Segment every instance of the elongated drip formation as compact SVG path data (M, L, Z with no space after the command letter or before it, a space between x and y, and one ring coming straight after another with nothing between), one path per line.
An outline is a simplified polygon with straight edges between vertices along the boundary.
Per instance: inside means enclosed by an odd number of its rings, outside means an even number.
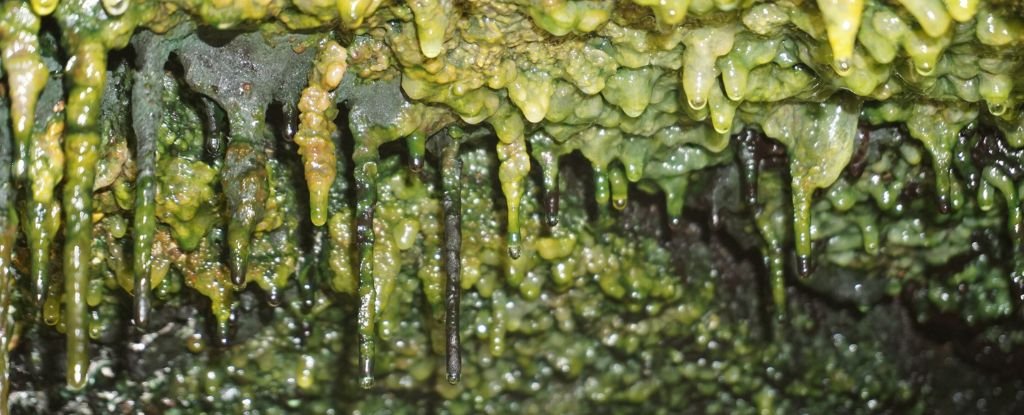
M373 359L375 350L376 294L374 275L374 244L375 240L374 223L374 209L377 202L377 163L374 157L364 161L357 161L355 168L356 203L356 220L355 224L356 246L359 257L358 278L358 296L359 300L358 313L359 382L362 387L367 388L373 386Z
M461 202L462 162L459 158L459 141L464 133L458 130L453 130L445 137L449 142L445 144L441 156L442 192L442 204L444 212L444 255L446 279L445 284L445 312L446 366L448 382L454 384L459 382L462 370L460 328L461 270L461 246L462 242L461 229Z
M10 390L9 376L11 366L7 350L11 335L11 328L8 323L10 298L14 280L12 259L17 235L18 219L14 205L15 197L11 168L14 157L14 144L9 129L5 127L10 121L10 114L6 105L0 105L0 140L0 406L5 412L8 405L8 397ZM6 88L0 86L0 97L7 98Z
M135 323L140 327L146 327L149 319L152 263L151 259L153 242L156 230L156 166L158 133L157 129L163 117L162 105L163 87L163 63L167 61L171 50L160 42L159 38L151 32L142 32L133 38L133 46L138 52L137 65L140 69L136 72L132 92L132 122L136 139L136 152L138 175L136 179L136 193L133 224L133 273L134 315Z
M336 303L354 306L357 384L369 389L393 362L374 358L407 344L397 339L419 324L432 331L430 353L445 353L445 379L453 384L480 376L463 339L482 339L493 358L520 352L506 340L524 330L523 312L508 305L576 290L592 281L607 298L635 313L661 310L645 303L682 299L676 288L632 258L656 248L638 248L605 232L638 192L662 194L668 223L676 228L696 212L689 204L723 192L704 192L709 175L736 167L748 223L759 235L777 322L787 320L787 264L802 278L789 284L813 284L818 267L879 271L870 261L854 261L850 246L873 258L960 240L958 229L992 228L1000 211L1013 243L1011 278L1024 279L1024 247L1020 198L1024 118L1019 87L1024 24L1013 5L975 1L836 1L761 3L690 1L517 2L461 3L444 0L393 2L371 0L271 2L6 0L0 9L0 63L5 81L0 118L0 347L11 338L5 315L28 291L33 315L66 334L67 384L77 390L89 382L89 339L103 337L102 311L114 308L117 288L133 296L133 324L146 333L154 312L188 286L209 300L217 344L229 347L242 306L237 300L252 282L273 306L289 308L297 290L302 314L310 319ZM591 168L587 192L566 188L561 172L572 157ZM429 323L397 322L401 306L426 303ZM596 208L589 219L560 206L580 193ZM312 388L315 359L302 357L300 387ZM495 196L478 188L493 167L498 182ZM464 163L479 147L497 165ZM928 209L924 197L936 203L938 219L910 220ZM923 276L923 266L899 264L904 275ZM407 155L406 167L396 168L395 151ZM694 323L688 316L663 325Z

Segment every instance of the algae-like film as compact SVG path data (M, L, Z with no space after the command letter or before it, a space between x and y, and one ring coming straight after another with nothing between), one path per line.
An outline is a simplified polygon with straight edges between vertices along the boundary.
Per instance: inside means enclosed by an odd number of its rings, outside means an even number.
M496 414L1017 413L1024 411L1024 99L1024 2L1000 0L0 0L0 413Z

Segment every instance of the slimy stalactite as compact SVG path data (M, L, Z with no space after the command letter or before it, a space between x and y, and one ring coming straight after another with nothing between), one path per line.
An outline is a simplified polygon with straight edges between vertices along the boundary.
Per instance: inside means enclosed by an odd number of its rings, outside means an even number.
M92 191L100 145L99 126L99 111L106 75L107 52L105 46L95 41L77 46L67 68L71 83L67 108L68 125L65 140L65 154L67 158L66 182L64 186L63 202L65 213L65 235L63 271L65 278L65 297L64 320L66 326L67 348L67 381L70 388L79 389L85 386L89 366L88 345L88 309L85 298L91 276L93 234L92 211L93 206Z
M462 243L461 226L461 198L462 162L459 156L459 141L462 137L461 131L450 131L447 138L451 141L444 147L441 157L442 193L442 204L444 212L444 257L446 278L445 285L445 314L446 368L448 382L454 384L459 382L462 370L460 330L461 266L461 247Z
M757 332L720 319L713 278L729 271L695 244L675 253L665 250L661 217L621 225L641 232L616 232L609 225L640 210L625 209L635 192L662 193L672 238L691 238L693 216L711 209L714 225L699 232L759 233L775 323L804 312L786 304L786 260L795 248L800 288L812 286L811 257L844 278L884 275L889 293L948 283L926 275L929 269L954 263L956 281L966 286L954 301L920 297L950 316L961 314L979 337L1010 320L997 304L1013 290L993 276L1013 265L1009 280L1024 279L1020 182L1024 173L1024 96L1020 89L1024 24L1014 3L955 0L741 2L734 0L497 1L407 0L204 1L198 0L5 0L0 7L0 65L6 78L0 111L0 347L22 328L37 337L35 315L67 335L67 381L73 390L87 385L89 335L105 354L123 318L125 292L134 296L134 322L142 331L169 311L196 308L180 290L195 290L216 320L217 357L210 360L200 335L190 348L208 371L166 377L179 396L137 403L161 410L201 401L205 412L238 412L234 395L254 403L270 381L248 382L286 360L294 383L311 399L346 374L326 364L338 350L358 349L356 381L391 391L424 387L454 403L437 409L464 413L507 399L569 391L592 401L644 405L679 378L691 385L713 378L734 385L735 402L753 402L761 412L779 412L776 402L807 387L778 389L773 381L747 392L748 356L784 369L792 362L736 333ZM259 330L301 333L301 341L251 331L253 290L277 306ZM874 396L890 390L866 380L842 392L908 408L903 399ZM665 359L648 349L681 340L697 352ZM594 181L581 184L576 172L579 151ZM723 367L683 367L705 354ZM359 306L354 320L337 315L353 297ZM137 380L115 375L108 384L137 385ZM919 198L936 194L941 213ZM734 190L750 206L733 210ZM483 343L462 347L470 332ZM462 360L479 349L490 357ZM534 160L543 172L529 175Z
M39 54L40 47L38 37L41 19L22 1L5 1L0 12L0 52L8 81L8 96L10 100L10 110L13 126L16 156L13 172L14 177L21 178L25 177L25 172L32 131L35 120L36 103L49 77L48 71Z
M958 208L962 203L963 197L959 182L953 171L954 155L954 146L959 140L960 131L978 116L978 110L975 106L958 103L918 102L902 107L886 104L865 111L870 120L881 122L905 122L910 135L921 142L930 155L935 178L935 184L939 210L944 213Z
M450 0L414 0L407 3L414 14L419 44L423 55L428 58L434 58L441 54L449 21L454 2Z
M242 137L236 136L230 141L226 150L222 183L227 201L227 206L231 216L228 224L227 241L229 248L229 264L233 283L240 288L246 281L246 271L248 266L251 241L257 225L263 219L266 212L266 202L268 197L267 156L262 147Z
M306 182L310 192L310 216L314 225L321 226L326 223L328 212L328 202L329 192L336 175L336 150L331 136L336 130L334 121L338 112L335 103L334 91L340 83L346 71L346 50L335 41L329 40L322 45L309 77L309 86L304 89L298 105L300 111L299 126L294 138L304 162Z
M356 201L356 217L355 221L356 247L359 257L358 264L358 290L357 294L359 299L358 316L359 384L364 388L371 388L374 383L374 366L376 313L375 300L376 294L374 274L374 211L377 201L377 163L375 155L364 161L357 161L355 169Z
M10 99L10 113L13 123L13 145L3 150L14 150L15 157L5 163L4 169L11 169L0 185L6 187L2 191L11 190L8 207L6 202L0 209L13 209L14 182L8 183L11 178L18 178L21 184L28 173L31 180L43 174L33 175L28 164L35 154L29 153L40 146L32 138L37 100L47 82L49 75L40 55L38 35L41 19L30 9L28 4L18 1L5 1L0 11L0 51L8 82L8 89L5 97ZM31 275L36 284L36 297L41 305L47 281L47 264L49 260L49 244L60 220L53 217L60 214L52 200L52 186L61 179L58 173L51 183L41 183L38 190L34 179L31 183L33 189L26 226L32 254L31 263ZM9 258L12 253L16 230L1 227L5 237L0 243L8 246L0 259L0 273L8 272ZM4 276L0 281L0 308L0 315L4 320L2 324L6 325L6 314L11 282ZM6 408L7 387L6 346L9 335L5 327L1 337L0 347L4 347L3 386L0 391L3 401L0 408ZM59 146L61 124L57 124L41 141L48 150L53 150L53 145ZM53 161L51 166L61 170L62 152ZM15 215L9 214L9 221L0 226L17 223ZM48 13L53 8L47 5L38 9Z
M8 324L10 293L14 278L14 266L12 261L17 237L18 219L14 204L15 200L14 185L12 181L11 169L14 153L13 141L8 126L10 121L8 108L6 104L7 90L0 84L0 99L6 100L0 103L0 412L7 413L8 409L8 399L10 388L9 378L11 370L9 359L8 345L11 335L11 328Z
M337 8L343 23L348 27L352 28L360 26L366 17L373 15L376 10L384 0L337 0Z
M551 136L542 132L537 132L530 136L531 156L541 165L543 180L543 200L542 205L548 227L553 227L557 225L560 200L559 175L559 161L562 156L572 150L571 146L557 145Z
M1007 214L1006 221L1007 226L1014 245L1014 273L1018 275L1024 274L1024 270L1022 266L1021 252L1024 245L1024 215L1022 215L1020 199L1018 192L1018 186L1008 175L997 167L991 166L983 168L982 175L982 179L986 184L995 188L1001 193L1006 203Z
M748 128L737 134L737 145L736 156L739 166L742 194L744 199L749 207L755 207L758 203L758 175L760 167L760 161L758 155L758 142L764 139L759 137L760 132L753 129Z
M503 106L497 115L491 120L500 141L497 145L497 151L498 157L501 162L499 169L499 179L503 193L506 199L508 216L507 225L507 243L509 256L513 259L518 259L521 253L520 213L520 205L524 190L523 182L530 169L530 162L523 131L523 121L515 110L508 106Z
M833 55L833 65L837 73L841 75L848 75L853 66L851 60L864 6L864 0L818 0L817 3L822 12Z
M834 96L831 101L820 104L790 105L781 105L768 115L762 126L766 135L780 141L786 146L789 157L792 186L793 219L798 273L804 276L810 274L811 238L810 209L814 190L832 185L846 166L853 154L860 104L859 100L846 96Z
M136 36L134 44L140 55L138 61L140 68L135 77L132 92L132 123L136 137L136 151L138 175L136 181L136 192L133 223L133 273L134 319L137 326L144 327L148 324L150 309L150 282L152 247L157 225L156 210L156 184L157 128L163 116L162 105L164 62L166 62L170 52L168 47L160 44L162 39L149 32L143 32Z
M682 40L686 47L683 56L683 67L681 71L681 81L687 102L694 111L704 109L708 102L711 89L718 88L718 80L719 70L716 66L716 60L720 57L726 55L732 48L738 28L732 25L727 25L719 27L706 27L686 32Z
M101 140L101 105L107 77L108 50L125 47L137 22L133 20L123 21L108 21L98 10L95 3L91 4L91 16L85 17L78 15L87 5L76 1L63 2L57 12L58 22L65 33L67 45L70 52L65 74L69 85L66 112L67 125L64 146L66 169L62 200L65 216L63 270L65 283L64 298L64 315L67 362L66 377L69 388L82 389L88 381L89 359L89 312L86 298L92 276L93 246L93 191Z
M951 19L945 6L940 0L898 0L916 19L924 31L931 37L938 37L947 32L950 26Z
M61 144L65 124L63 108L63 102L60 102L43 132L33 136L29 157L28 176L31 183L32 197L27 208L27 220L25 233L29 243L31 262L30 273L36 302L41 311L49 287L50 255L52 244L59 231L61 208L58 199L54 198L55 186L63 179L64 167L64 154Z

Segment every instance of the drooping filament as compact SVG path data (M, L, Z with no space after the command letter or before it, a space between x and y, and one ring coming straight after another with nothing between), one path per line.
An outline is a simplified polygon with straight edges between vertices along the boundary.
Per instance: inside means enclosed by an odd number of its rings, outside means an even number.
M857 133L857 124L861 103L858 99L840 92L824 103L779 105L767 115L762 124L765 134L778 140L786 146L791 176L791 186L795 248L797 256L797 271L802 276L810 275L811 268L812 237L811 232L811 205L815 189L829 187L836 181L852 157Z
M10 112L13 123L14 150L16 157L8 162L5 168L13 170L11 176L21 181L25 178L30 160L30 148L38 148L32 139L32 131L35 121L35 112L38 98L45 86L49 75L39 53L40 46L37 34L40 27L40 18L32 11L27 3L10 1L2 5L0 21L0 51L9 86ZM49 244L59 225L59 220L52 220L52 216L59 213L52 200L52 187L60 179L58 174L54 181L42 185L45 189L34 191L27 210L28 222L26 232L31 251L31 271L37 299L41 302L45 292ZM59 143L60 131L55 132L51 130L47 144ZM56 169L61 169L62 153L54 162ZM38 200L37 195L49 200Z
M359 304L358 313L359 383L364 388L371 388L374 382L373 371L373 361L375 350L375 323L376 319L374 269L373 263L375 238L373 222L377 196L377 162L375 157L358 165L355 170L356 198L356 246L359 253L358 290Z
M761 249L764 263L768 273L770 291L774 307L775 322L785 321L786 310L784 233L788 226L785 205L785 198L780 196L783 192L783 180L776 171L766 171L755 185L767 197L752 206L754 213L754 222L764 241Z
M54 239L59 232L61 208L58 200L54 198L54 187L63 179L64 155L61 145L65 125L63 111L61 108L58 114L54 114L48 123L43 133L33 136L29 153L28 176L31 185L32 195L26 206L28 222L24 228L30 251L30 272L36 303L42 308L49 286L50 260L50 250Z
M448 383L457 384L461 377L460 313L461 281L461 180L462 160L458 157L459 147L458 137L451 137L451 141L443 150L441 167L443 192L442 203L444 214L444 254L446 278L445 307L446 370Z
M67 170L63 196L65 211L64 275L65 279L65 316L67 347L67 381L70 388L79 389L85 386L89 366L88 345L88 310L86 299L91 273L93 235L92 212L92 198L100 141L99 117L101 100L106 79L107 49L100 43L84 43L76 48L67 70L71 86L67 105L68 133L65 139L65 152L67 159Z
M142 67L136 74L132 91L132 123L136 137L136 163L137 169L136 192L132 233L133 237L133 267L134 323L141 328L145 328L149 320L150 302L150 283L152 248L156 226L156 188L157 128L163 115L163 109L161 100L163 88L163 64L167 59L169 51L158 47L148 47L143 49L140 61ZM139 34L140 39L154 38L150 33Z

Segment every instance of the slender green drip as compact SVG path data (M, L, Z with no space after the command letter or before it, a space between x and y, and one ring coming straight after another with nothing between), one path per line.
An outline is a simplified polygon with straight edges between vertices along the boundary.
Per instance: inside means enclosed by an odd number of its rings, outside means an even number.
M88 309L86 299L91 273L93 234L93 201L92 196L100 145L99 117L101 100L106 77L107 52L103 45L95 42L86 42L77 47L68 69L71 80L67 109L68 133L65 138L65 153L67 157L63 202L65 213L64 273L65 279L65 315L67 350L67 381L70 388L79 389L86 385L89 365L88 344Z
M414 172L419 172L423 170L424 162L426 139L425 135L420 132L416 132L408 136L406 139L407 150L409 155L409 169Z
M133 269L134 321L137 327L145 328L149 319L151 296L150 278L152 263L152 249L156 226L156 189L157 129L163 115L162 97L163 87L163 65L169 54L169 50L153 46L157 41L156 36L149 32L144 32L137 35L136 44L142 53L139 59L140 69L135 76L131 99L132 115L132 124L135 132L137 176L133 225Z
M376 292L373 272L374 244L375 238L373 225L374 211L377 200L377 162L375 157L356 167L355 176L357 205L356 230L356 244L359 255L358 288L359 306L358 313L359 383L363 388L370 388L374 385L373 366L375 347L374 335L376 318L375 301Z

